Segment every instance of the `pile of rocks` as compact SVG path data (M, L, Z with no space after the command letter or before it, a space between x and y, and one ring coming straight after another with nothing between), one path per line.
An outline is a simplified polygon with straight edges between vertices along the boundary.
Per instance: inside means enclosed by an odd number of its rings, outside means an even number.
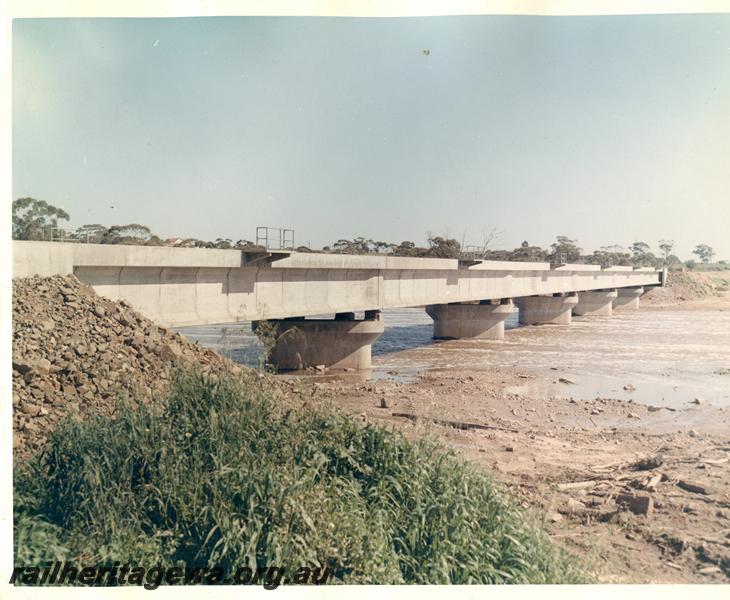
M717 295L722 291L712 278L701 272L687 272L673 271L668 274L667 286L663 288L654 288L642 297L641 301L649 303L667 303L698 299Z
M148 401L163 399L175 364L188 361L197 363L205 373L237 373L240 369L234 363L210 350L189 342L179 334L157 326L134 311L128 303L104 299L73 276L13 279L13 414L15 455L20 458L39 448L57 422L67 413L112 413L120 395Z

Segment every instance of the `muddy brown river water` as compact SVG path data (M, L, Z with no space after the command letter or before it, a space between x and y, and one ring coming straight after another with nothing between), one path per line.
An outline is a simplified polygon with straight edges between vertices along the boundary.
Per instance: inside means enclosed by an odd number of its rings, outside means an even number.
M516 313L509 318L504 341L470 340L435 341L431 339L432 321L421 308L384 310L386 330L373 346L373 379L407 380L425 372L452 368L484 370L494 367L514 367L548 375L511 388L514 393L528 393L533 397L557 397L630 399L640 403L681 408L698 398L703 402L718 406L730 406L730 312L713 310L679 310L665 311L650 307L634 312L617 313L610 317L575 317L571 325L518 326ZM251 331L250 322L241 324L189 327L177 329L190 339L215 349L242 364L257 366L263 349Z

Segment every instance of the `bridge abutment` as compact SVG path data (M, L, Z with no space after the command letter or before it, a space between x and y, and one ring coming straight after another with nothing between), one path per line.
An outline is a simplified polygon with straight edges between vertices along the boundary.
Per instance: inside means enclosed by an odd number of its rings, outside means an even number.
M518 302L519 312L519 323L525 325L552 324L570 324L572 320L572 309L578 302L578 296L572 292L566 295L559 294L552 296L530 296L520 298Z
M334 320L294 318L259 321L253 323L254 332L267 343L274 343L269 355L269 362L281 370L299 370L321 365L331 369L371 369L371 344L384 332L384 324L380 311L366 311L364 320L355 320L354 313L338 313Z
M640 305L640 298L644 292L644 287L634 287L632 288L622 288L618 289L618 295L613 301L613 310L638 310Z
M612 290L590 291L584 291L578 292L578 303L572 309L573 315L580 316L611 316L613 309L613 301L617 298L618 294L617 290Z
M496 305L486 301L476 304L459 303L455 304L436 304L427 306L426 311L434 321L433 337L437 339L460 339L471 338L504 340L504 322L510 314L514 312L515 308L511 300L506 299Z

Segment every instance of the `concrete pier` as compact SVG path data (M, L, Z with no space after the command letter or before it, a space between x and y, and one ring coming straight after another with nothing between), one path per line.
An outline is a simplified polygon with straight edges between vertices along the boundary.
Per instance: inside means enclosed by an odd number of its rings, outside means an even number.
M618 295L617 290L606 290L578 292L578 303L572 309L573 315L580 316L590 315L595 316L612 316L613 303Z
M536 296L523 297L518 300L519 314L519 323L525 325L548 324L570 324L572 320L572 309L578 302L578 296L573 293L572 295Z
M644 294L644 287L636 287L634 288L622 288L618 289L618 295L613 301L613 310L638 310L640 303L639 299Z
M433 330L433 338L438 339L462 339L471 338L504 340L504 322L510 314L516 310L511 300L506 299L496 303L485 301L474 303L436 304L426 306L426 312L434 319Z
M338 313L333 320L319 319L290 318L279 320L257 321L253 323L253 328L259 337L273 335L275 341L268 360L280 370L298 370L321 365L331 369L354 369L359 370L371 368L371 344L384 332L384 324L380 311L366 311L364 320L355 320L354 313ZM269 323L273 328L264 334L262 323Z

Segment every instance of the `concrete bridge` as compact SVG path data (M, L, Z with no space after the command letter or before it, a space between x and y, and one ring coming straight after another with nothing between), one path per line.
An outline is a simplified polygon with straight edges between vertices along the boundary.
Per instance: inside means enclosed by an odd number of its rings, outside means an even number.
M434 320L434 338L504 338L504 320L518 308L521 324L571 323L572 315L610 315L614 309L638 309L639 299L647 287L663 285L666 272L643 268L583 265L355 255L84 244L13 241L13 277L73 274L101 295L116 300L126 300L141 313L164 327L253 321L259 335L264 335L262 321L267 323L266 330L277 339L271 360L284 370L322 364L334 368L369 368L371 343L384 331L381 309L401 307L423 307ZM310 318L333 313L334 319ZM363 318L355 319L355 312L364 312Z

